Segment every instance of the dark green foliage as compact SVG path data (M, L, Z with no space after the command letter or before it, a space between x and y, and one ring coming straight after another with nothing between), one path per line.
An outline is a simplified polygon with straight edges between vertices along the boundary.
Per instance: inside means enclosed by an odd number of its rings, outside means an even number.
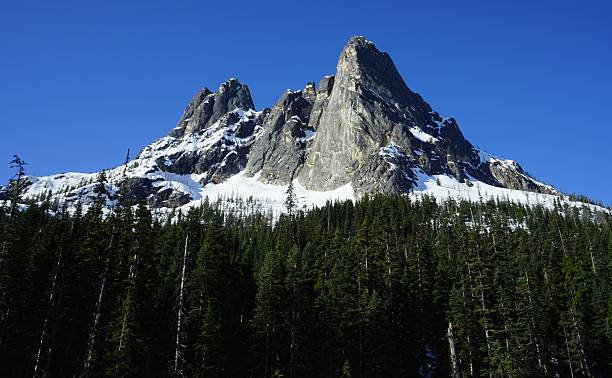
M358 377L449 376L456 365L456 376L612 376L612 237L609 214L558 207L554 210L503 203L472 203L449 201L440 205L427 197L416 203L405 197L373 197L354 203L338 203L304 213L295 208L292 191L288 192L288 215L274 221L264 215L238 216L223 214L208 204L160 223L147 208L121 200L111 212L105 210L108 199L103 173L96 182L96 197L84 215L80 208L72 213L51 204L4 208L0 213L2 257L0 271L0 376L233 377Z

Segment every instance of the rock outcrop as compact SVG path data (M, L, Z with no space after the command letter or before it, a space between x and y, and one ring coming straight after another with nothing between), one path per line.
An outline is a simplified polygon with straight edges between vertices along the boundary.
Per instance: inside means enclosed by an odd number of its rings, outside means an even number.
M416 93L407 86L388 54L380 51L364 37L352 37L341 52L335 75L322 77L317 86L311 81L301 90L284 92L272 108L256 111L248 86L235 79L228 79L214 92L206 88L198 91L188 105L175 128L166 136L145 147L137 157L128 164L110 171L110 203L114 200L120 182L128 198L145 200L153 207L177 207L206 196L203 187L222 183L238 174L265 184L285 185L296 179L306 189L322 192L350 187L351 195L357 198L376 193L409 193L427 180L447 178L455 185L471 186L475 183L483 183L495 187L542 193L559 194L551 187L537 182L512 160L501 159L483 152L466 140L454 118L443 118ZM29 196L54 195L66 202L91 200L94 176L86 174L67 174L30 179Z
M380 172L384 169L389 170L397 169L388 164L378 165L381 160L379 156L381 149L394 146L403 151L410 166L423 166L429 174L440 174L453 169L446 169L447 157L475 162L477 155L471 153L471 146L465 140L452 120L444 122L419 95L411 91L404 82L388 54L379 51L372 43L361 37L353 37L341 53L331 93L317 121L317 132L304 167L299 176L300 182L311 190L330 190L352 181L359 196L374 190L386 192L404 192L411 189L403 174ZM463 170L458 167L453 174L462 176Z
M289 90L284 93L271 110L263 124L264 131L252 147L246 169L246 174L251 176L259 172L259 180L265 183L278 184L285 184L292 180L303 164L307 148L315 131L309 127L310 115L317 96L315 92L314 83L308 83L304 90L294 92Z
M216 92L212 92L206 87L195 94L178 122L176 127L171 131L170 136L178 137L203 130L212 125L229 112L235 109L255 109L250 92L247 86L241 83L235 78L232 78L222 84Z

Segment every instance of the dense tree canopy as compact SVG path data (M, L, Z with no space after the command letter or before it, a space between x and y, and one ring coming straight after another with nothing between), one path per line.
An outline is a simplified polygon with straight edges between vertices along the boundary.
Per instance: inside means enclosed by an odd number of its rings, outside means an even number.
M173 213L167 218L153 216L146 206L120 203L109 213L103 212L104 185L100 185L100 200L84 212L79 209L69 211L50 204L3 208L0 214L0 376L241 377L546 376L612 376L612 239L610 214L592 214L587 209L526 207L504 203L435 202L427 197L416 203L405 197L379 197L333 204L304 213L296 210L293 197L288 202L289 214L274 220L268 216L225 214L206 204L185 214Z

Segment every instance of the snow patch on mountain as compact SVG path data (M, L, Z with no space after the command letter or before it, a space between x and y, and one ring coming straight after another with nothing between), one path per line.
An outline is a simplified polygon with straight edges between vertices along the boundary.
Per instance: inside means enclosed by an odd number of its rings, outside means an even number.
M160 171L151 171L142 176L154 181L153 185L161 189L168 188L189 195L191 199L188 203L175 209L184 212L207 201L227 211L254 213L271 213L276 218L285 211L284 202L288 185L279 185L265 184L258 180L258 174L248 178L243 171L218 184L209 183L203 186L199 183L202 175L194 174L182 175ZM426 196L432 197L441 203L451 198L460 201L482 202L490 200L511 202L531 206L539 205L552 210L557 202L580 208L585 207L592 211L607 211L598 206L581 202L571 201L567 196L538 193L502 188L486 184L469 176L469 183L460 182L456 178L445 175L428 175L419 168L413 170L416 181L416 187L406 195L416 200ZM35 198L51 191L56 199L68 202L78 200L87 209L95 195L93 191L97 174L67 173L57 175L32 179L33 183L28 189L28 198ZM305 189L297 179L293 181L298 207L303 210L324 206L328 202L356 200L353 185L349 183L334 190L323 192ZM116 192L125 167L124 165L108 171L109 181L107 188L113 196ZM395 146L391 145L380 151L382 157L399 156L403 155ZM157 209L164 213L172 210L169 208ZM114 203L110 201L106 204L111 207Z
M288 185L279 185L265 184L259 181L259 173L252 177L247 177L243 171L218 184L211 183L204 186L189 189L193 196L194 200L178 209L185 211L190 208L199 206L204 201L208 201L226 210L235 211L244 211L251 212L272 213L276 218L285 211L285 202ZM355 201L355 195L351 182L335 190L324 192L309 190L303 187L296 178L293 182L293 191L297 198L297 206L301 211L323 206L328 202L343 201L348 200ZM190 178L181 178L186 181ZM197 181L191 182L197 185Z
M488 163L492 165L499 165L509 171L514 171L512 172L518 173L526 180L532 181L535 184L541 187L547 189L551 193L559 195L561 194L552 186L541 182L537 180L533 177L525 173L519 173L523 171L519 164L515 160L503 158L488 152L478 147L475 147L476 152L478 153L481 164Z
M209 149L223 141L224 148L231 150L235 150L240 147L249 146L263 132L263 128L259 125L256 126L252 134L244 137L238 137L236 134L240 124L247 122L261 113L251 109L245 110L238 108L229 113L238 116L238 121L227 126L220 120L208 128L199 132L186 135L180 138L170 136L166 136L160 139L143 149L137 159L142 160L163 161L165 165L171 165L171 159L186 152L195 152Z
M414 136L421 141L427 143L436 143L438 142L438 138L434 137L417 127L412 127L409 129L413 136Z
M379 154L392 169L398 169L397 165L393 162L394 158L404 157L405 155L396 144L392 143L384 147L380 148Z
M430 176L419 169L415 169L414 172L417 178L417 185L409 195L416 199L426 195L434 198L439 202L443 202L451 198L459 201L464 200L472 202L484 202L490 200L494 200L500 202L509 202L531 206L539 205L552 210L557 202L579 208L585 207L593 211L608 211L605 209L596 205L575 201L571 201L568 196L539 193L503 188L486 184L468 175L469 183L460 182L456 178L445 175L436 175Z

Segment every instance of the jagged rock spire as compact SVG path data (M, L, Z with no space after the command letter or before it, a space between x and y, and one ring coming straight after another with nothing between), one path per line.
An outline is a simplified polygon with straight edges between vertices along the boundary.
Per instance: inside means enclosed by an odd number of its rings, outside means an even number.
M318 95L313 82L308 82L302 91L285 91L272 108L263 125L264 131L260 138L255 142L249 155L249 160L246 167L246 175L251 176L258 172L260 181L267 183L280 184L287 184L293 179L303 164L307 146L311 143L308 135L314 131L309 128L310 117L313 112L313 106L318 100Z
M301 182L309 189L324 190L331 190L352 181L356 173L364 167L373 165L366 161L381 148L392 142L401 146L404 151L411 151L413 137L409 131L408 124L412 123L425 125L430 122L431 108L416 94L407 87L388 54L380 51L373 44L362 37L352 37L342 51L339 58L330 96L326 105L317 121L317 133L308 157L299 177Z
M367 91L379 96L384 100L403 108L412 106L425 113L432 110L419 95L410 90L397 70L389 54L379 51L372 42L360 36L353 36L341 52L337 65L337 70L335 80L336 86L344 88L350 91L361 92Z
M226 114L231 111L237 108L245 110L251 109L255 109L251 95L247 85L240 83L236 78L231 78L220 85L219 89L213 93L207 88L198 91L191 101L177 124L176 128L172 130L171 136L180 136L202 130L213 124Z
M257 113L247 86L232 78L225 82L214 93L206 87L195 94L175 128L166 136L145 147L133 162L114 170L114 181L127 179L126 192L135 199L146 199L152 207L174 207L202 197L207 184L220 184L231 178L242 180L254 176L266 184L283 185L295 179L306 188L320 192L345 187L356 198L375 193L404 193L414 190L423 192L423 183L442 178L456 186L466 188L483 183L497 187L556 194L555 189L535 181L516 163L484 153L465 139L454 119L441 117L416 93L407 86L388 54L379 50L363 37L352 37L339 56L335 76L325 76L316 87L313 82L308 82L303 90L285 92L272 108ZM73 185L75 175L87 179L88 175L72 174L31 180L30 197L46 192L48 187L59 188ZM79 186L66 195L56 191L56 195L68 202L73 198L79 200L88 188Z
M453 119L444 120L416 93L409 89L388 54L377 49L374 44L362 37L351 38L340 54L330 95L324 104L314 107L311 125L317 132L298 179L306 188L321 191L332 190L351 182L358 197L372 192L396 193L406 192L413 188L416 181L415 170L429 174L448 174L461 181L466 180L468 174L495 185L500 183L481 164L477 151L464 137Z

